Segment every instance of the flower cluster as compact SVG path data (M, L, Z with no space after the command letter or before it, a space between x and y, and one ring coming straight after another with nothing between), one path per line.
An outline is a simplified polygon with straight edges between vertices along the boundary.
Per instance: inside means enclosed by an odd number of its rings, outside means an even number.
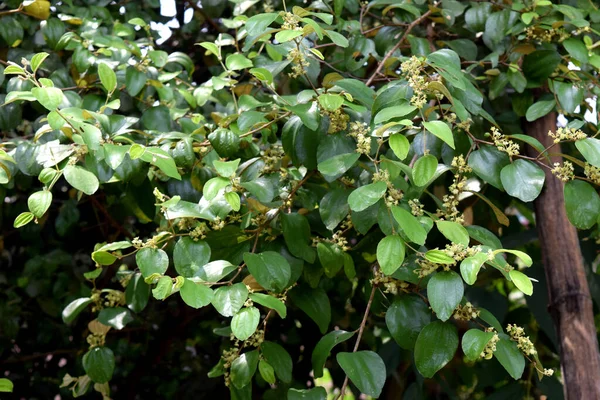
M511 140L506 138L496 127L491 127L491 136L493 140L495 146L501 151L507 153L510 157L514 156L519 155L519 151L520 149L519 145L515 143Z
M488 342L479 357L489 360L493 357L493 355L496 350L496 346L499 340L499 337L497 333L491 328L489 328L489 331L494 332L494 334L490 340Z
M381 271L377 270L375 273L374 277L370 282L374 285L379 285L383 287L384 293L389 293L395 296L400 291L407 291L409 284L407 282L395 279L389 276L384 275Z
M562 165L559 163L554 163L551 172L558 178L562 181L567 182L574 179L574 168L572 163L568 161L564 161Z
M437 210L438 216L446 218L448 220L463 223L464 219L462 213L458 210L459 200L459 196L462 192L467 181L467 177L463 174L473 171L467 163L463 156L461 155L453 158L452 166L456 168L457 172L454 176L453 182L448 189L449 193L443 196L443 210Z
M565 127L559 127L555 133L551 131L548 132L548 135L554 139L554 143L558 143L564 140L570 140L572 141L584 139L588 136L584 132L578 129L571 128Z
M368 130L367 124L359 122L352 122L350 125L350 129L348 135L354 138L357 142L357 147L356 152L368 155L371 151L371 139Z
M422 63L416 56L412 56L411 58L401 64L401 69L402 73L408 81L409 86L413 89L413 95L411 98L410 103L417 108L423 108L427 101L425 92L427 88L427 82L425 78L422 74Z
M346 130L348 126L348 123L350 119L349 115L344 112L342 108L339 108L333 111L321 110L321 115L328 117L330 122L328 130L328 133L331 134Z
M282 146L270 146L262 152L261 156L265 164L262 171L263 174L279 171L281 162L285 154Z
M511 337L511 339L517 343L517 347L526 355L534 356L537 352L533 344L528 336L525 336L524 328L520 327L516 325L508 324L507 328L507 332Z
M466 302L465 305L458 305L453 315L456 320L469 321L478 317L480 313L480 311L474 308L470 302Z
M584 173L586 177L595 183L595 184L600 185L600 168L594 166L590 164L586 163L584 169Z
M534 26L530 26L525 29L526 38L529 40L534 41L541 43L561 42L565 40L571 36L566 30L562 29L542 29Z
M421 216L424 214L424 205L420 203L419 199L412 199L408 201L408 205L409 205L411 209L411 213L416 217Z
M291 49L287 56L287 60L291 61L292 67L292 71L288 75L292 78L296 78L304 74L305 72L304 68L308 67L309 64L304 55L299 49Z

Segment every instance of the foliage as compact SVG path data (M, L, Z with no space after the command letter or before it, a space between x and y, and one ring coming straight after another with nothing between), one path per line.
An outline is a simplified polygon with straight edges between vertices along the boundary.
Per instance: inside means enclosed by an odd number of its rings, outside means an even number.
M0 34L7 60L2 71L0 170L4 246L0 314L3 337L0 353L14 368L8 376L24 397L48 397L60 387L78 397L93 389L106 398L214 396L228 390L233 398L325 398L320 377L330 372L329 394L348 389L378 398L383 391L404 393L405 398L439 396L514 398L561 392L557 368L557 341L549 318L531 205L545 186L545 168L565 182L564 199L570 221L595 241L600 210L600 146L595 125L585 116L598 93L600 10L590 1L437 2L332 0L307 4L208 0L178 4L179 17L189 8L195 16L161 47L149 21L160 21L158 0L116 3L103 0L52 2L38 0L21 3L10 1L1 13ZM550 150L528 135L523 126L554 111L561 113L566 124L550 135L564 147L564 163L549 165ZM20 359L17 349L66 357L53 367L29 364L37 357Z

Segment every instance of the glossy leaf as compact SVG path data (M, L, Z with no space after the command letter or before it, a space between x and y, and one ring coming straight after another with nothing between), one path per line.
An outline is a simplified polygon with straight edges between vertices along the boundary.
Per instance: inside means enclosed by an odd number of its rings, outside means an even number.
M571 223L580 229L588 229L595 225L600 216L600 197L595 188L585 181L577 180L568 181L564 186L564 197L567 216Z
M460 276L454 271L443 271L435 274L428 282L427 287L428 298L432 309L440 320L446 321L451 317L459 303L461 302L464 292L463 282Z
M396 235L392 235L386 237L380 241L377 247L377 259L383 273L387 275L393 274L403 263L405 255L405 247L404 243L400 237Z
M248 269L252 275L261 286L268 290L279 292L283 291L286 287L291 275L291 268L287 260L279 254L271 251L267 251L259 254L247 253L244 254L244 260L247 265Z
M384 362L378 354L371 351L360 351L352 353L338 353L337 360L339 364L349 378L359 390L363 393L376 398L380 395L386 380L386 370Z
M97 383L104 383L109 381L112 377L115 366L115 360L114 355L111 349L107 347L94 347L87 352L83 357L83 367L86 373L90 378L93 381Z
M545 179L545 175L543 170L535 164L527 160L517 159L510 164L504 167L501 172L501 181L508 194L519 199L524 202L530 202L536 199L539 195L542 189Z
M431 320L431 313L427 304L420 297L410 294L405 294L401 296L396 297L386 312L386 324L392 336L401 348L410 350L414 348L418 336L421 331Z
M359 187L353 191L348 198L348 203L352 211L362 211L376 203L384 195L387 190L387 185L383 182L378 182Z
M244 341L250 337L256 330L258 326L260 319L260 313L258 309L254 307L248 307L243 309L234 315L231 322L231 328L234 335L238 340Z
M453 358L458 346L458 337L456 328L452 323L448 322L434 321L423 328L418 337L415 346L414 354L416 367L423 377L427 378L431 378Z

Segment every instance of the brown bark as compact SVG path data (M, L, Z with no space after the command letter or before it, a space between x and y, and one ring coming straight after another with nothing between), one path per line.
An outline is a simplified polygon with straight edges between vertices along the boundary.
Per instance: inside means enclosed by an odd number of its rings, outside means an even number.
M534 201L537 228L539 233L540 242L549 295L549 309L555 325L559 340L559 348L564 386L565 398L569 400L582 399L600 399L600 359L591 298L587 281L576 228L570 224L566 214L563 193L563 183L546 169L546 181L544 189L539 197ZM526 125L526 132L537 139L546 147L552 145L552 139L548 135L549 130L556 131L556 114L552 113ZM560 145L555 145L549 153L560 153ZM562 162L561 157L553 156L551 162ZM529 149L532 155L537 156L537 151Z

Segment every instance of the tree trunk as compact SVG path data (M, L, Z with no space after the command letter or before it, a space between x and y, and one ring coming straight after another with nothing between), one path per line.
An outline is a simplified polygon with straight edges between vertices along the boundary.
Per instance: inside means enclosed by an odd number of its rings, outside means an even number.
M564 386L565 398L569 400L582 399L600 399L600 359L591 298L587 281L576 228L570 224L566 215L563 192L563 183L546 169L546 181L544 189L535 202L536 225L538 230L549 296L549 309L555 325L559 341L559 348ZM548 136L548 130L556 131L556 114L552 113L526 125L526 133L537 139L546 147L553 143L553 139ZM550 153L560 153L560 144L551 148ZM552 163L561 162L561 157L555 156L551 158ZM538 152L530 148L530 154L537 156Z

